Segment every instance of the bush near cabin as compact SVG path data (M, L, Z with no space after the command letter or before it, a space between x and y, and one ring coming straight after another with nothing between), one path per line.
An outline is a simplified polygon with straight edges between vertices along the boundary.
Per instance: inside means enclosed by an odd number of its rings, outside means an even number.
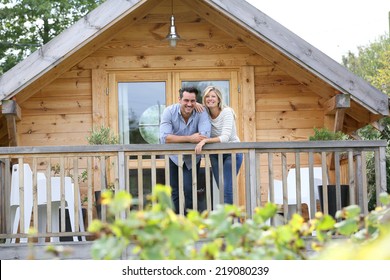
M315 219L306 222L296 213L286 225L270 226L268 221L277 214L277 206L271 203L256 209L250 220L239 207L232 205L219 205L215 211L201 213L190 210L187 216L176 215L172 209L171 194L170 187L157 185L146 209L137 211L129 210L133 200L130 194L124 191L117 192L114 196L111 191L104 193L102 203L108 206L109 215L119 217L120 211L126 211L127 219L108 219L113 222L93 221L88 230L97 235L92 248L92 258L97 259L119 259L125 250L131 250L130 259L153 260L169 259L174 260L243 260L247 259L258 260L279 259L283 260L328 259L390 259L390 194L381 194L381 202L384 206L379 207L364 217L360 214L359 206L354 205L348 206L336 214L337 221L330 216L316 213ZM344 237L335 240L336 236ZM333 249L337 243L337 250Z

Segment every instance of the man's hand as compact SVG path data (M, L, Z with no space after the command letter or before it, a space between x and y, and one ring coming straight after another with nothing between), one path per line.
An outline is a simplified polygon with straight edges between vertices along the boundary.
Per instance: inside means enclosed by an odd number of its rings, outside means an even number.
M202 135L199 133L195 133L193 134L189 137L189 139L190 141L188 142L193 143L198 143L204 139L208 138L206 137L208 136Z
M196 102L195 106L193 107L195 107L195 111L199 113L203 112L205 108L204 107L201 103Z

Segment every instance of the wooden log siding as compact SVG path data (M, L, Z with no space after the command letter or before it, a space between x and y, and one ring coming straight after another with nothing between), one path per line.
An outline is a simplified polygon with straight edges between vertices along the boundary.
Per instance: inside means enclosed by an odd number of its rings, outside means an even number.
M101 173L101 190L105 189L112 184L116 190L130 191L130 170L135 170L137 174L137 192L138 204L133 207L143 209L146 205L144 189L143 174L144 170L150 170L151 189L156 185L156 173L158 168L163 168L167 185L169 185L169 155L178 154L181 163L185 154L192 155L192 164L194 175L196 175L194 145L188 144L148 145L135 145L67 146L23 147L10 147L0 148L1 177L0 181L2 205L1 212L2 221L0 238L26 238L27 234L11 234L10 209L11 164L15 163L29 163L33 173L33 212L31 226L37 230L39 218L37 209L37 172L44 172L48 179L52 174L52 167L56 167L61 180L61 209L65 210L64 180L65 176L72 176L77 200L77 192L79 188L87 199L87 211L86 224L90 224L95 216L93 202L93 176L89 176L86 182L76 179L85 171L90 175L98 163ZM210 167L210 154L219 154L221 161L223 153L244 153L243 165L238 177L234 177L234 203L238 204L242 200L249 219L256 207L261 206L267 201L275 202L274 180L277 169L281 168L283 191L283 203L281 207L285 223L289 215L287 175L289 167L287 158L293 157L297 173L296 182L297 211L302 214L302 193L301 186L303 182L299 171L304 167L309 167L309 175L310 195L310 212L312 217L316 211L315 190L313 171L316 157L320 157L322 169L322 181L327 183L327 153L334 152L337 161L342 153L347 153L347 158L343 159L344 165L347 159L348 182L351 194L350 203L358 204L367 214L367 182L365 164L367 153L373 153L375 160L376 195L386 190L385 141L311 141L307 142L248 142L225 144L209 144L204 147L202 165ZM61 223L59 232L52 232L51 216L52 211L50 202L47 206L47 228L46 232L29 235L36 238L43 237L87 236L89 232L80 232L78 224L79 204L74 204L76 228L74 232L65 232L65 211L61 211ZM19 173L20 183L19 190L20 202L20 230L23 231L24 203L23 167ZM210 182L211 174L209 168L205 168L206 186L206 203L208 211L212 209L212 186ZM340 189L342 174L339 160L335 165L337 196L337 208L341 210ZM198 181L193 177L193 203L195 209L199 206L196 198ZM184 214L184 196L182 183L180 183L180 212ZM47 180L47 197L51 197L50 180ZM102 207L102 220L106 220L107 214L105 207ZM213 195L223 199L223 188L219 188L219 193ZM328 201L326 186L323 190L324 201ZM179 178L183 177L182 169L179 169ZM126 218L126 211L118 217ZM233 174L235 174L235 164L233 164ZM326 202L324 212L328 212ZM219 183L223 186L223 177Z

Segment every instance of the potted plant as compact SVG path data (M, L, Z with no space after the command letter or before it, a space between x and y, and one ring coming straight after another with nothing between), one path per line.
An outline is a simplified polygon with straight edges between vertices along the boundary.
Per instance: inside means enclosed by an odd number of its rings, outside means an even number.
M87 140L90 145L107 145L118 144L119 142L119 137L115 135L112 131L110 127L106 127L102 125L98 128L93 129L90 135L88 137L87 135ZM100 220L101 217L101 205L100 200L101 194L101 190L95 190L94 195L95 193L95 204L97 215L97 216ZM113 191L114 189L114 185L115 184L106 182L107 189L108 189Z
M340 131L336 131L336 132L330 130L324 127L324 128L317 129L319 128L314 128L314 135L309 137L309 140L312 141L320 141L339 140L348 140L350 139L348 135Z
M336 140L334 141L345 140L350 140L349 136L340 131L335 132L328 129L324 127L325 128L314 128L314 135L309 137L309 141L329 141ZM336 198L336 184L327 184L328 204L328 211L329 215L335 217L337 209ZM345 207L349 205L349 185L344 184L340 185L341 189L341 206ZM323 198L323 185L318 186L318 191L321 208L321 211L324 211ZM331 167L334 162L333 153L332 154L331 163Z

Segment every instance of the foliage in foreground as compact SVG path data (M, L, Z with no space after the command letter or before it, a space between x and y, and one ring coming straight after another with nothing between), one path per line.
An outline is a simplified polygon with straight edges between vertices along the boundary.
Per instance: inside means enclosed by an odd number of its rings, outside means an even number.
M273 204L268 204L261 208L257 208L251 219L245 217L245 213L237 207L232 205L222 205L212 212L204 212L190 211L187 217L174 214L172 207L169 187L157 185L148 209L139 211L129 211L133 199L129 193L123 191L116 193L114 197L111 192L104 193L102 203L107 205L109 214L118 217L110 222L103 222L97 219L90 225L89 230L97 235L92 248L92 258L97 259L119 259L125 251L132 259L191 259L195 260L236 259L252 259L256 260L265 259L292 259L296 260L313 259L390 259L390 211L388 207L390 203L390 194L381 194L381 201L385 206L378 208L365 217L361 217L359 207L354 205L345 208L336 215L339 221L335 221L331 216L317 213L315 219L305 222L300 215L295 214L288 224L279 226L270 226L268 221L277 214L277 206ZM126 212L127 218L117 219L122 211ZM335 236L343 237L334 241ZM337 243L337 250L332 249Z

